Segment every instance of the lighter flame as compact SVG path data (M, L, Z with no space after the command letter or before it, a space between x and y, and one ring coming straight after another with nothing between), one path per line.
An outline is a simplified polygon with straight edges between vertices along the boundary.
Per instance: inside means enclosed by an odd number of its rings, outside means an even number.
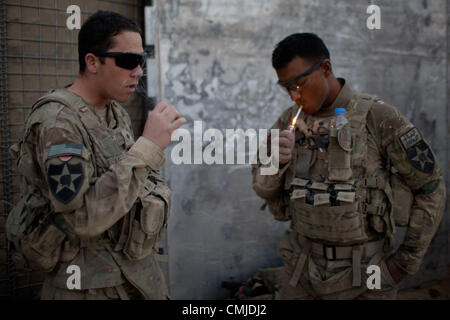
M292 121L291 130L295 127L297 120L302 110L303 106L302 104L297 112L297 113L293 119Z

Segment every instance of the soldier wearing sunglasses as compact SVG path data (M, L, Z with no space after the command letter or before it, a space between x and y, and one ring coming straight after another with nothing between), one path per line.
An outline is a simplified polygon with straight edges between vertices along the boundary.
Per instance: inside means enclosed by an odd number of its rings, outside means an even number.
M442 218L446 196L445 185L437 160L428 143L417 128L412 124L395 108L375 97L353 91L347 81L334 75L329 52L322 40L313 33L291 34L277 45L272 56L272 63L278 77L278 84L290 97L295 104L283 112L272 128L279 128L279 172L273 176L261 175L259 164L253 167L253 187L257 194L264 199L275 219L282 221L291 221L291 231L279 245L284 264L281 288L277 297L281 299L395 299L399 282L408 274L416 273ZM379 266L380 287L367 287L368 276L366 272L370 266ZM344 108L347 123L338 130L333 126L335 108ZM394 237L397 226L406 227L406 234L399 248L394 251ZM294 131L287 130L298 109L303 108Z
M165 162L164 150L170 142L171 133L186 122L174 106L160 102L148 116L142 135L135 140L132 133L130 117L120 104L130 99L143 73L145 59L140 29L135 22L114 12L98 11L86 21L79 32L78 43L80 72L74 83L62 89L53 90L35 103L27 121L24 139L12 148L18 159L17 164L23 179L23 198L8 217L8 233L23 261L28 267L46 272L42 293L42 299L168 299L168 292L164 277L156 259L159 238L166 227L170 208L170 191L158 172ZM69 279L73 265L79 268L78 281Z

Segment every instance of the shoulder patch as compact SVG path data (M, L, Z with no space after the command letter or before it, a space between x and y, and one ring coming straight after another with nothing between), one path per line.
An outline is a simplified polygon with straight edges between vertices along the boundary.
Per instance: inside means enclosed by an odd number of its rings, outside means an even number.
M434 171L435 161L433 154L430 147L422 138L417 128L413 128L407 132L399 137L401 143L406 152L409 162L417 169L423 172L427 173L431 173Z
M49 164L47 171L47 179L51 193L55 198L57 200L64 204L68 203L76 197L82 186L84 179L84 171L81 162L72 161L63 161L59 164L54 164L56 163Z
M409 149L420 141L422 140L422 138L417 128L415 127L413 128L404 134L399 138L405 150Z
M50 146L48 153L48 157L51 157L59 155L81 155L83 150L83 144L70 143L68 144L64 144L54 145Z

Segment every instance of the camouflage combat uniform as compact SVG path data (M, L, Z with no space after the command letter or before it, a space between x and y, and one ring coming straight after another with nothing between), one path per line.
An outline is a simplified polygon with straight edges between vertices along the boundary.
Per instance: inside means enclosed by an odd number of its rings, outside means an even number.
M45 204L37 209L48 208L52 223L33 239L26 238L22 243L25 253L32 251L34 261L40 262L40 267L46 271L42 294L42 299L167 299L168 292L163 274L155 257L156 245L166 225L170 206L170 191L162 182L157 172L165 162L165 153L157 146L142 136L134 142L129 115L115 100L107 105L105 117L99 116L92 107L80 97L65 89L59 89L37 101L27 121L24 139L16 149L18 153L18 168L24 179L22 191L24 196L31 195ZM67 268L71 265L79 266L81 273L81 290L69 290L67 286L68 277ZM34 155L29 160L22 155Z
M343 87L331 107L323 108L313 115L302 113L298 123L292 159L274 175L260 175L261 164L253 166L253 187L257 194L264 199L275 219L282 221L291 220L291 231L278 246L284 261L284 278L278 298L283 299L390 299L396 297L397 285L387 269L386 258L392 255L399 267L409 274L416 273L442 218L446 195L445 186L437 160L417 129L396 109L371 96L353 92L344 79L339 79ZM379 265L381 277L381 289L368 290L366 268L371 265ZM284 112L272 127L281 130L287 129L298 108L295 104ZM338 131L329 125L336 108L345 108L348 124ZM399 249L393 253L395 226L407 227L406 235Z

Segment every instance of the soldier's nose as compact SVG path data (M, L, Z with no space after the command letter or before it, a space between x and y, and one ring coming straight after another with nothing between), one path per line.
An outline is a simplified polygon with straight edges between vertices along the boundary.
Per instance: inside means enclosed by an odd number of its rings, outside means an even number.
M138 77L139 77L139 78L143 76L143 70L141 66L139 64L133 71L131 76L135 78Z

